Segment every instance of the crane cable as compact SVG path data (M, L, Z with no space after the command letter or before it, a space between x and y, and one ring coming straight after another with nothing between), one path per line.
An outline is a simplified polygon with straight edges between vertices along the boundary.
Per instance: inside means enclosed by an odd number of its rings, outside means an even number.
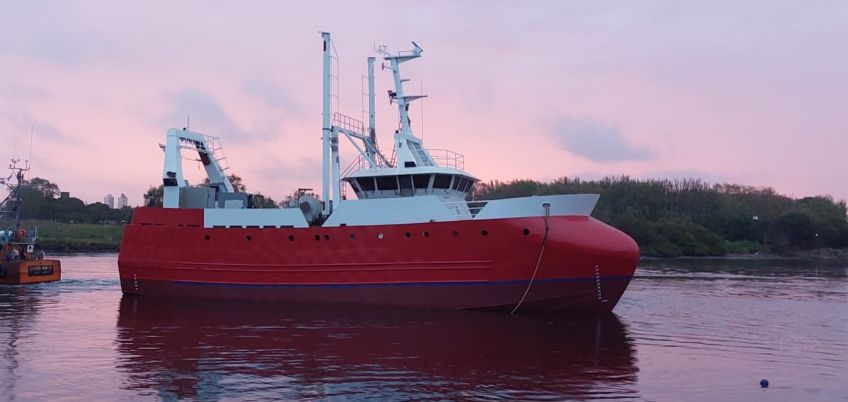
M527 287L524 292L524 293L519 301L513 309L510 314L514 315L519 308L523 303L528 295L533 284L541 263L548 237L549 229L550 203L543 203L543 207L545 211L544 219L545 229L538 258L534 270Z

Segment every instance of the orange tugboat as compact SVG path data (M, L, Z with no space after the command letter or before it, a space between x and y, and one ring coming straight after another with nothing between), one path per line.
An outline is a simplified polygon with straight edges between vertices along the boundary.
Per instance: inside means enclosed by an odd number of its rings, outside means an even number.
M0 206L0 216L15 214L15 228L11 230L0 230L0 249L2 253L0 263L0 284L26 284L56 281L61 280L61 261L44 259L43 252L37 245L38 236L36 228L28 232L21 226L20 217L20 206L21 202L20 191L24 176L24 172L29 170L28 160L25 167L17 167L18 160L13 158L9 168L14 173L6 180L10 180L14 176L17 181L15 186Z

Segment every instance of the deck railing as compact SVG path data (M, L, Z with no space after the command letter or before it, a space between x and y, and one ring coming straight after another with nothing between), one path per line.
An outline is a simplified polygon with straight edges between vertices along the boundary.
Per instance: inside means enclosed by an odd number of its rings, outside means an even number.
M360 170L365 169L371 169L370 163L367 158L364 158L361 154L349 164L344 170L341 175L341 177L346 177ZM381 158L376 158L377 166L381 168L394 166L393 160L387 164L383 162Z
M451 168L459 170L464 170L464 155L447 149L425 149L437 166ZM344 170L340 177L345 177L360 170L371 168L368 160L360 155L349 164ZM381 160L377 159L378 167L392 167L396 166L396 156L394 152L387 163L383 163Z
M452 168L459 170L464 170L464 155L447 149L427 149L427 151L433 160L438 166Z
M342 128L364 136L365 131L363 122L359 120L349 116L339 113L334 113L332 116L332 126Z

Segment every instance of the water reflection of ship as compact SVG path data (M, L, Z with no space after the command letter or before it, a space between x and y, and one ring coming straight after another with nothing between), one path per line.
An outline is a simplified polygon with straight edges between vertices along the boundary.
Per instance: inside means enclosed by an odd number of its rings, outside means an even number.
M118 368L127 375L123 386L141 394L165 397L213 399L224 396L294 399L334 397L386 397L407 399L456 398L495 396L513 399L536 397L579 398L614 396L635 397L636 372L634 351L625 327L614 314L590 317L525 318L459 311L380 310L187 301L177 302L125 295L120 304L117 328Z

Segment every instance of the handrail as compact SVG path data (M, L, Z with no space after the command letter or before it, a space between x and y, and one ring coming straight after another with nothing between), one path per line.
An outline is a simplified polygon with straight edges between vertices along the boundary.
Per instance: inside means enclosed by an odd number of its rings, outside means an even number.
M464 155L447 149L426 149L426 150L437 165L443 167L453 168L459 170L464 170Z
M435 162L436 166L456 169L459 170L464 170L464 155L447 149L426 149L432 160ZM363 169L370 168L368 160L360 155L346 167L341 176L345 177L358 171ZM384 163L378 159L378 168L394 167L396 155L394 151L388 164Z
M334 113L332 117L332 126L342 128L359 134L364 135L364 126L363 122L359 120L349 116L339 113Z

